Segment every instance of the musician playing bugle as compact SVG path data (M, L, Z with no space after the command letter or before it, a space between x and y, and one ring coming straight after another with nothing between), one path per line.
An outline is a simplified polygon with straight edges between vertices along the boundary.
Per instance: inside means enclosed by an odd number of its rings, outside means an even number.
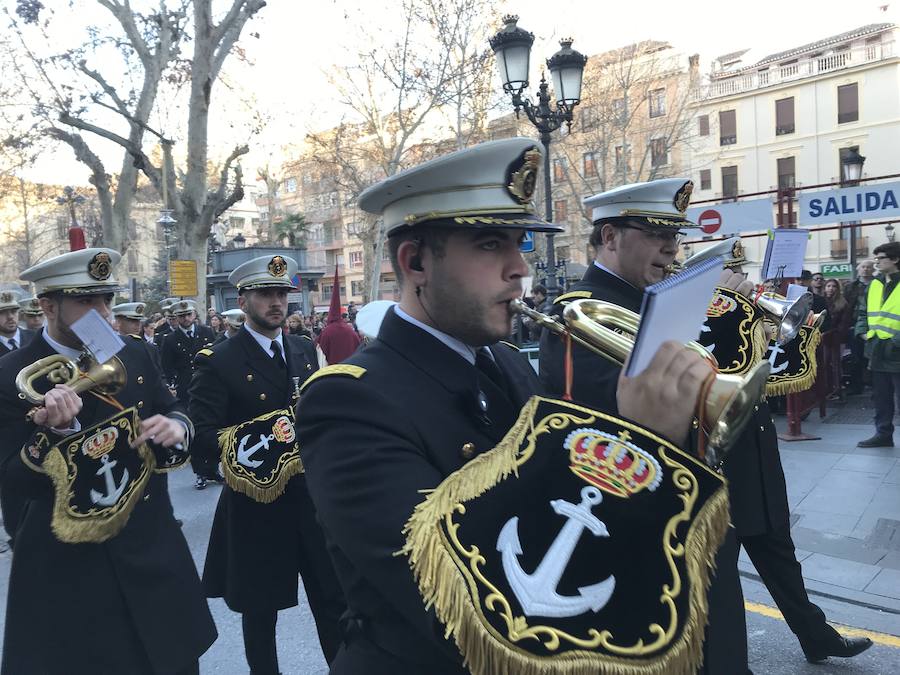
M594 225L590 238L595 255L582 280L555 301L554 314L560 316L567 302L580 299L593 299L611 302L635 313L640 312L644 288L663 279L674 260L686 231L699 227L685 217L693 184L685 178L671 178L619 187L586 199L585 204L592 212ZM705 642L704 673L747 673L747 648L743 601L737 570L737 546L733 533L730 532L716 560L716 576L709 591L710 619ZM616 409L616 386L621 369L609 361L575 345L572 349L572 395L574 400L597 408ZM541 380L553 395L562 395L565 388L565 346L557 336L546 330L541 340L540 357Z
M127 335L124 346L108 364L92 363L71 325L93 309L107 319L117 285L113 272L121 254L111 249L93 248L63 254L27 269L19 278L32 283L48 323L31 343L0 359L0 426L4 525L15 541L10 575L1 673L5 675L40 673L58 675L81 672L112 673L199 673L198 660L217 636L185 538L175 520L163 472L184 462L193 431L190 421L167 388L143 338ZM50 373L65 374L62 385L46 381Z
M743 544L811 662L825 659L828 655L851 656L870 646L868 639L844 639L829 625L820 609L809 601L790 536L787 496L775 430L767 404L762 399L753 408L752 417L733 445L721 468L728 479L733 528L717 557L717 576L710 590L710 621L707 633L705 669L709 672L747 672L747 645L742 593L737 573L737 554ZM621 187L586 199L586 204L592 211L594 225L590 240L596 256L581 282L557 299L556 314L561 314L567 302L587 298L610 301L639 313L644 287L661 279L665 269L674 262L683 232L698 227L684 217L691 189L689 180L672 178ZM597 406L613 406L612 385L620 370L608 361L576 346L573 350L573 397ZM738 239L718 244L715 252L723 255L725 269L719 283L731 297L749 306L756 292L739 267L747 260ZM551 392L561 393L565 381L564 348L560 340L546 331L541 346L541 377ZM752 334L757 327L750 321L742 323L744 338L706 334L704 342L715 355L725 342L749 344L759 337ZM747 349L744 368L751 368L764 351ZM788 311L782 329L797 323L794 311ZM703 251L695 258L701 258L711 251Z
M577 650L565 635L544 655L545 640L527 639L531 624L548 634L565 622L570 636L596 624L636 615L638 623L615 631L617 640L630 631L653 643L645 625L672 620L655 616L660 605L655 576L648 575L648 615L633 605L626 578L631 571L607 566L619 563L637 568L645 561L632 551L584 556L569 547L572 533L587 546L632 546L625 525L613 522L612 508L626 509L637 492L651 499L672 487L667 463L652 456L651 445L682 456L663 437L679 443L686 439L702 384L711 371L707 363L681 345L666 342L644 374L618 382L616 403L625 420L544 398L533 371L513 348L498 341L510 332L510 303L521 296L528 268L518 247L526 231L557 232L562 229L535 216L532 197L542 153L531 139L515 138L477 145L405 171L363 192L359 208L384 218L391 261L402 291L399 304L387 311L375 341L343 363L319 370L302 388L297 429L310 492L348 601L348 633L330 672L334 674L458 673L541 672L602 672L620 646L580 640ZM664 672L666 660L650 658L655 648L689 669L699 661L700 634L688 641L662 639L647 649L641 672ZM530 572L556 537L568 541L545 566L542 580ZM471 546L449 543L470 535L483 540L477 546L486 564L464 559ZM715 488L720 480L701 464L681 459L700 480ZM484 508L471 529L443 524ZM679 576L697 598L704 581ZM705 622L701 612L685 625L684 636ZM630 477L624 484L604 477L620 469ZM689 569L704 574L710 560L699 558ZM543 527L517 526L517 522L545 518ZM489 604L471 599L494 588ZM722 522L710 518L709 542ZM705 602L684 605L683 619ZM656 535L645 546L659 548Z

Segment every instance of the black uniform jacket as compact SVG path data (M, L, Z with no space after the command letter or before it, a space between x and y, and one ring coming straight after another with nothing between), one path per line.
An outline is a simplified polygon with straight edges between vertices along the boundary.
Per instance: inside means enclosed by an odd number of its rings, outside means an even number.
M490 450L503 438L529 396L540 391L534 371L521 356L504 344L490 348L507 381L508 397L483 387L488 399L487 417L482 416L477 404L478 370L432 335L388 311L377 339L335 368L349 364L366 369L362 377L326 376L315 379L303 393L298 408L300 446L310 490L355 627L346 647L331 666L333 675L352 673L375 675L403 673L464 673L456 646L443 638L443 629L425 608L406 558L395 554L404 544L402 529L423 496L421 491L431 489L473 457L462 448L473 443L476 454Z
M203 584L207 597L223 597L230 608L238 612L284 609L298 603L298 574L301 551L295 534L301 527L301 519L315 525L303 474L292 477L281 497L265 505L224 485L214 518L203 576ZM296 403L294 377L300 386L317 368L314 346L308 339L284 335L283 342L289 372L280 369L249 332L242 328L236 335L197 355L195 359L196 369L190 389L190 409L196 432L193 448L214 466L219 460L218 430L247 421L280 408L289 408Z
M154 342L156 346L161 348L163 340L166 336L172 332L172 326L168 322L164 322L154 329Z
M723 468L729 483L732 521L739 536L764 533L770 527L786 523L789 515L784 476L777 444L777 437L768 406L764 401L756 405L753 417L730 451ZM584 348L573 344L573 399L600 409L617 409L615 394L620 368ZM640 312L643 293L617 276L591 264L580 282L569 290L588 292L590 298L613 302L635 312ZM564 346L562 340L548 331L543 332L540 351L540 372L543 383L552 395L561 396L564 389ZM554 312L558 317L562 311L561 305L555 305Z
M574 400L597 409L617 412L616 390L621 367L574 343L572 349L574 372L572 394ZM583 293L571 299L589 298L611 302L636 313L640 312L643 293L624 280L590 263L582 280L570 288L568 293L561 297L577 292ZM540 350L540 377L545 387L552 395L561 396L565 388L564 366L565 346L562 340L549 330L544 330L541 337ZM561 320L563 306L558 303L553 306L552 314Z
M50 478L25 466L18 453L35 433L35 425L24 420L30 404L18 398L14 378L23 366L55 353L41 335L24 348L0 359L0 446L7 464L1 491L12 485L25 504L5 525L16 538L9 584L2 667L3 675L61 675L89 673L170 674L188 666L207 650L217 636L188 546L174 517L164 475L154 474L120 534L100 544L64 544L51 531L52 493ZM125 407L137 406L142 419L158 413L184 417L180 407L167 389L144 341L126 338L125 347L117 354L127 369L127 384L115 398ZM117 410L90 394L82 394L84 405L77 418L83 429L112 416Z
M163 370L167 383L175 383L178 398L184 405L188 404L188 392L193 371L192 364L194 356L200 349L211 346L216 339L210 327L193 325L193 337L189 338L181 328L174 329L163 341L161 347L161 359Z
M19 328L19 337L20 343L17 348L22 348L32 341L37 334L37 331L32 330L25 328ZM0 357L16 350L11 350L7 347L5 342L0 341Z

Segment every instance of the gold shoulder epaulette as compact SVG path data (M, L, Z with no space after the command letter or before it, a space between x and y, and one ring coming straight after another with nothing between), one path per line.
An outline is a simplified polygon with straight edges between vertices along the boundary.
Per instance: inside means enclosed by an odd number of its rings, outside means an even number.
M521 350L516 344L506 341L502 340L498 343L504 345L516 351L516 352L520 352Z
M355 379L359 379L366 373L366 369L359 366L348 364L334 364L318 370L305 381L300 389L301 394L312 383L318 379L329 376L347 376Z
M305 335L300 336L312 342L312 338L308 335L307 335L303 334Z
M578 299L590 298L592 295L590 291L572 291L556 297L555 303L566 302Z
M143 337L139 335L135 334L128 334L129 336L130 337L136 340L141 341L143 340Z
M200 350L195 354L198 356L204 356L208 357L214 354L213 350L211 349L205 348Z

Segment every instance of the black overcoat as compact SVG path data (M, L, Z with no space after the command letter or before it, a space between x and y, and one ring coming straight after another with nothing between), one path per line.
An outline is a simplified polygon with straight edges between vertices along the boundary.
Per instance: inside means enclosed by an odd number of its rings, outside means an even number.
M238 613L294 607L298 601L298 573L303 569L305 586L315 585L329 596L341 597L307 491L304 475L291 478L283 494L272 503L263 504L227 486L223 487L213 522L203 575L203 584L207 597L223 597L230 608ZM317 369L314 346L309 340L289 335L283 337L287 359L288 373L278 367L249 332L242 328L232 337L197 355L195 372L190 391L190 408L196 431L195 445L212 465L220 459L217 430L247 421L280 408L289 408L296 403L294 377L298 387ZM310 551L319 553L312 570L304 564Z
M164 475L153 474L124 528L116 536L100 544L64 544L51 532L52 492L50 478L27 467L18 455L23 445L35 434L36 426L24 420L30 404L18 398L14 379L23 366L55 352L40 335L27 346L0 359L0 445L6 464L1 491L13 484L23 503L7 509L5 525L16 536L9 585L2 665L3 675L68 675L73 673L170 674L187 667L209 648L217 635L188 546L175 519ZM125 407L137 406L142 419L157 414L179 416L182 410L167 389L144 341L125 337L126 344L118 355L127 369L127 385L115 398ZM114 415L117 409L89 394L83 394L84 406L77 418L83 429Z
M349 608L352 630L345 648L332 667L331 674L394 675L398 673L428 673L434 675L464 672L456 646L443 638L443 629L425 608L405 557L394 555L404 546L403 527L423 497L422 491L432 489L471 458L496 446L511 426L525 401L541 387L532 369L520 354L501 344L490 348L508 383L508 399L486 390L488 401L487 419L481 415L478 405L477 370L460 355L428 333L388 311L376 340L341 363L365 368L362 377L325 376L312 381L298 404L299 438L309 486Z
M185 332L178 327L165 337L160 348L161 361L163 370L167 383L174 383L179 401L188 406L188 393L191 381L193 369L192 364L194 356L200 349L212 346L215 340L215 336L211 328L200 325L193 325L193 337L189 338Z

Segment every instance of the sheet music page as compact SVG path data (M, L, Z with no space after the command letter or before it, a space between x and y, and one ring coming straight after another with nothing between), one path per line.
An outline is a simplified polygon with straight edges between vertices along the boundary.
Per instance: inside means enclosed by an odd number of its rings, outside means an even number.
M762 281L778 277L791 278L797 278L801 276L806 249L809 239L809 233L806 229L788 228L777 228L773 233L768 243L762 269Z
M633 350L625 369L626 376L632 377L638 375L645 370L663 342L673 340L684 343L698 339L703 324L706 319L706 313L722 270L722 256L717 256L645 289L640 323Z
M92 310L73 323L70 327L99 363L104 363L117 354L124 346L124 342L109 323L96 310Z

